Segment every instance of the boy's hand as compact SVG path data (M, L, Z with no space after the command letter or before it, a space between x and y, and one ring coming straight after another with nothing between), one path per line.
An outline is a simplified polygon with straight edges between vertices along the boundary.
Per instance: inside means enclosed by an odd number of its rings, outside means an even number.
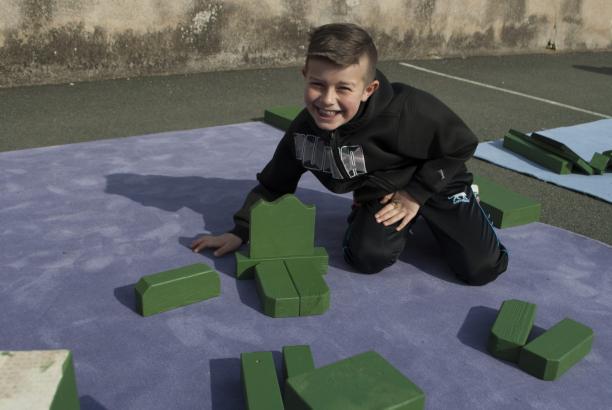
M405 191L398 191L394 193L385 195L380 202L382 204L388 204L375 214L376 221L379 223L383 222L385 226L388 226L402 220L400 224L395 230L400 231L407 226L410 221L416 216L420 208L420 204Z
M214 256L222 256L230 252L237 250L242 245L242 240L238 236L231 233L225 233L220 235L205 235L197 239L192 243L191 248L194 252L198 253L205 248L214 248L218 249L214 252Z

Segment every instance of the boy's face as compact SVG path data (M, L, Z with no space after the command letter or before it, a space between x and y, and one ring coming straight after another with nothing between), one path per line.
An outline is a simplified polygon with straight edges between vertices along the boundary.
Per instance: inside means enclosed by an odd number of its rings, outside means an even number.
M334 130L352 119L358 111L360 103L365 101L375 92L379 85L378 79L366 84L365 80L368 69L368 59L365 55L360 58L358 63L345 67L340 67L328 60L320 58L310 58L302 71L305 79L305 86L304 99L307 109L319 128L326 130Z

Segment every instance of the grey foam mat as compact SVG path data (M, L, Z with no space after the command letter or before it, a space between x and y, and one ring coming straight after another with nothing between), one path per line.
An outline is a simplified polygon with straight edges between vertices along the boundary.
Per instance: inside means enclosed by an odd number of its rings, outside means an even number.
M342 259L340 245L351 203L350 196L328 193L312 176L304 176L297 194L304 202L317 205L316 245L328 248L331 263L326 280L331 290L331 309L322 316L276 319L261 314L254 282L235 280L233 257L213 258L210 252L194 255L187 246L201 231L220 232L231 227L231 216L254 183L254 177L272 153L282 133L262 123L244 124L1 153L0 166L0 350L16 350L65 348L73 351L79 393L83 409L243 409L239 359L241 351L273 351L278 367L283 344L310 344L318 367L370 349L376 350L426 392L428 409L548 409L603 408L612 401L612 391L608 382L612 360L612 274L612 247L557 228L538 223L497 231L510 252L510 268L496 281L483 287L467 287L455 281L424 224L416 223L409 245L397 264L377 275L353 274ZM559 380L547 383L528 375L515 366L491 357L485 350L488 331L503 300L517 297L538 304L537 333L567 316L584 323L596 331L593 351ZM205 262L220 272L222 292L220 297L143 319L134 310L133 286L141 276L196 262Z

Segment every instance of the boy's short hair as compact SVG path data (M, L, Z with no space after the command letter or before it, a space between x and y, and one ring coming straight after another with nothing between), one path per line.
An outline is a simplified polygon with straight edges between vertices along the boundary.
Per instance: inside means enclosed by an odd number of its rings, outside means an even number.
M374 80L376 73L376 66L378 58L377 50L370 35L362 28L357 25L348 23L333 23L320 26L311 33L306 59L306 65L310 58L324 58L341 67L346 67L358 63L361 56L366 54L369 66L367 71L366 84Z

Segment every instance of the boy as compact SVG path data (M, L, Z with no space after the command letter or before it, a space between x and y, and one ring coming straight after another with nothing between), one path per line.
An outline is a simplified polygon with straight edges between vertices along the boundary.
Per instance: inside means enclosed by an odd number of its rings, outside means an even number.
M432 95L403 84L391 84L380 71L376 70L377 51L367 31L353 24L328 24L315 29L311 36L303 73L305 80L305 108L292 123L277 147L272 159L257 176L259 183L248 195L243 206L234 216L235 226L230 232L218 236L206 235L193 242L192 248L196 253L205 248L216 248L215 257L237 249L248 240L249 207L261 198L271 201L287 193L295 192L300 176L307 170L312 172L324 186L336 193L353 192L355 202L349 218L343 246L345 260L356 270L365 273L376 273L396 262L405 245L409 228L417 215L421 215L430 227L449 265L460 280L473 285L487 284L507 269L508 255L477 202L471 189L472 175L468 173L465 164L476 148L478 140L462 121L447 107Z

